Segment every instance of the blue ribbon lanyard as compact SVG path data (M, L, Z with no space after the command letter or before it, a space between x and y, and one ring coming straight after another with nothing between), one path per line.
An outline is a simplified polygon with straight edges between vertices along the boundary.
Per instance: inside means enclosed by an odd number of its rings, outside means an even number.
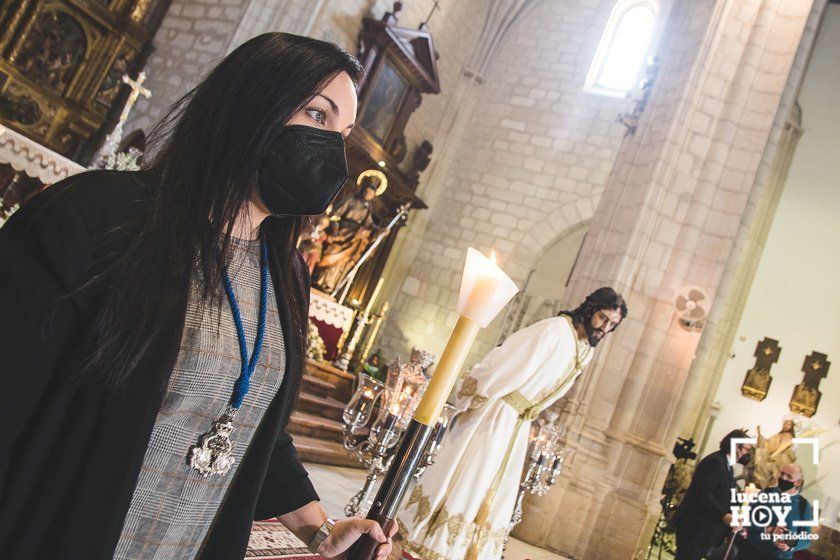
M234 391L230 404L230 412L235 413L241 406L243 401L249 390L251 378L259 359L263 344L266 323L267 301L268 267L268 253L266 241L261 238L260 297L260 304L256 338L254 344L254 348L249 360L246 338L240 311L232 286L227 268L224 269L223 277L225 288L229 301L237 331L241 358L241 373L234 386Z

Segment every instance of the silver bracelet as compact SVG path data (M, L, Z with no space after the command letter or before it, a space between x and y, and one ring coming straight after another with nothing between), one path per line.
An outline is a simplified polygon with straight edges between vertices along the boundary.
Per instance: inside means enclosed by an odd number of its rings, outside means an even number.
M323 524L320 527L308 544L307 549L314 554L317 554L321 545L329 536L335 524L334 520L327 518Z

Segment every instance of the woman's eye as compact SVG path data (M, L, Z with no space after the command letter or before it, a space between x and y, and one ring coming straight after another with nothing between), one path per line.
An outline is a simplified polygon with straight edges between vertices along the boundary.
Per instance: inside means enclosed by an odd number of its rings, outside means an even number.
M315 108L310 108L306 110L306 111L309 116L318 123L322 125L326 125L326 114L323 110Z

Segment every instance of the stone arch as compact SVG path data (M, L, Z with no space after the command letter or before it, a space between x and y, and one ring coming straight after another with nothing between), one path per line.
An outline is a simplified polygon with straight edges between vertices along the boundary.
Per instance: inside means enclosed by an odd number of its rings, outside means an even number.
M527 277L520 283L521 291L510 305L498 335L498 343L514 332L535 322L552 316L562 309L566 308L566 288L568 280L579 256L591 219L585 219L569 226L546 243L533 259Z
M518 243L511 260L511 264L526 272L533 270L545 252L563 238L569 235L582 226L589 223L593 216L600 197L600 193L583 196L575 201L558 207L544 215L539 223Z

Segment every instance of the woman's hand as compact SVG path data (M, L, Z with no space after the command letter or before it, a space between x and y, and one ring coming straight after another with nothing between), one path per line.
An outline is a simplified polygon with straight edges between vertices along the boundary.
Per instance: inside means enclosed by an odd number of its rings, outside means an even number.
M391 552L392 546L392 536L397 533L398 525L394 522L389 535L386 536L379 524L375 521L358 518L348 518L336 522L328 537L321 545L318 550L318 554L329 559L335 558L339 559L346 558L345 553L362 535L367 534L372 538L380 543L376 550L376 558L385 560Z

